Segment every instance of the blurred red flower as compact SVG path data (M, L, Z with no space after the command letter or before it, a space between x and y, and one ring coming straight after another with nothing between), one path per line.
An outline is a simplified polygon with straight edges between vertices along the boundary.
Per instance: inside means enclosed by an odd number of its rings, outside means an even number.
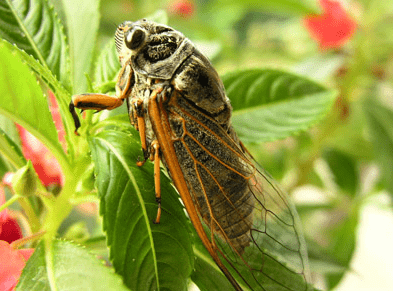
M319 42L321 49L338 48L344 45L349 40L356 30L357 24L353 18L347 13L339 1L327 0L319 0L323 10L322 15L309 15L304 18L304 24L312 37Z
M173 15L182 17L183 18L190 18L194 15L195 9L195 4L192 2L188 0L178 0L170 3L168 7L168 11Z
M22 152L26 159L31 161L38 176L44 185L47 186L55 184L61 186L64 184L64 176L58 162L48 149L36 138L21 126L17 125L22 144ZM49 100L51 104L50 109L58 133L59 139L65 149L65 133L57 103L52 92L49 92Z
M8 243L4 241L0 240L0 290L5 291L9 291L14 290L17 284L22 271L25 266L26 262L30 257L34 251L34 249L24 249L16 250Z
M4 210L0 212L0 240L3 241L10 243L18 239L22 238L22 231L16 219L12 217L10 212L8 209L4 209ZM4 204L5 202L5 197L4 190L1 186L0 189L0 205ZM0 290L2 290L1 287Z

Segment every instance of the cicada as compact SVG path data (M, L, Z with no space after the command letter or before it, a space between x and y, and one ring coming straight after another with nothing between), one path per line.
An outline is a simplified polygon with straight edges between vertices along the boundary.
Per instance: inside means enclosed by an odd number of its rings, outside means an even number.
M150 158L154 163L156 196L158 211L154 222L159 223L161 214L160 161L165 165L167 171L180 195L189 217L206 249L236 290L250 289L255 290L309 290L307 253L295 208L271 177L259 167L238 137L231 124L232 108L221 80L209 60L181 33L167 26L143 19L135 22L127 21L118 26L115 36L115 41L121 67L118 77L115 96L100 94L83 94L73 96L70 107L77 129L80 125L75 109L111 110L126 102L131 123L139 131L144 158L139 165Z

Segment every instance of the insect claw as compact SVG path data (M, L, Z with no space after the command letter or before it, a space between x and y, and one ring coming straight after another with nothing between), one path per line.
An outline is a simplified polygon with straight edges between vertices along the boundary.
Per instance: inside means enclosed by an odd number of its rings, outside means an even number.
M143 150L143 154L144 158L145 161L150 158L150 154L149 154L148 150L144 149L141 150Z
M69 105L69 110L73 118L75 127L75 131L74 131L76 135L79 135L77 131L80 126L81 126L78 115L76 113L75 106L72 100Z
M147 159L145 159L141 161L139 155L137 158L137 163L136 163L138 167L140 167L144 165Z
M161 213L161 204L159 201L158 205L157 216L155 220L153 222L154 224L158 224L160 223Z

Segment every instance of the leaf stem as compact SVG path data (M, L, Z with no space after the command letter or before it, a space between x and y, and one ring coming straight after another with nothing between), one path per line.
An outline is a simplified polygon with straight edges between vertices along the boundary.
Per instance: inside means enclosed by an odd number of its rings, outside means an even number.
M22 196L16 195L13 196L3 204L1 205L0 206L0 212L7 208L15 202L20 198L22 198Z
M50 287L50 290L55 291L57 291L56 281L54 273L53 258L53 250L52 245L53 247L52 240L53 239L47 240L49 239L45 240L45 255L46 267L48 278L49 283Z
M34 233L40 230L40 222L32 205L29 200L30 199L21 199L20 198L19 203L22 207L28 219L31 231Z
M15 241L14 241L10 244L13 249L16 249L25 244L31 242L35 241L44 235L45 233L44 231L40 231L40 232L35 233L27 237L24 237Z
M42 229L46 231L45 238L45 257L48 279L51 290L57 291L56 280L55 280L53 260L54 260L53 247L53 239L55 238L57 231L61 224L71 211L73 207L70 202L70 198L75 192L77 181L80 174L80 170L78 167L72 172L69 171L65 173L66 182L62 190L59 195L54 202L47 204L48 212Z

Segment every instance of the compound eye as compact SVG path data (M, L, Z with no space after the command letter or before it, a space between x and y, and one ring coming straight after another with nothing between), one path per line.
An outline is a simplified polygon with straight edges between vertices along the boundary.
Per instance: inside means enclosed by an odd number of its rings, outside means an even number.
M126 33L125 43L126 45L129 49L134 50L141 46L143 43L145 39L145 35L146 35L145 31L139 28L136 28Z

